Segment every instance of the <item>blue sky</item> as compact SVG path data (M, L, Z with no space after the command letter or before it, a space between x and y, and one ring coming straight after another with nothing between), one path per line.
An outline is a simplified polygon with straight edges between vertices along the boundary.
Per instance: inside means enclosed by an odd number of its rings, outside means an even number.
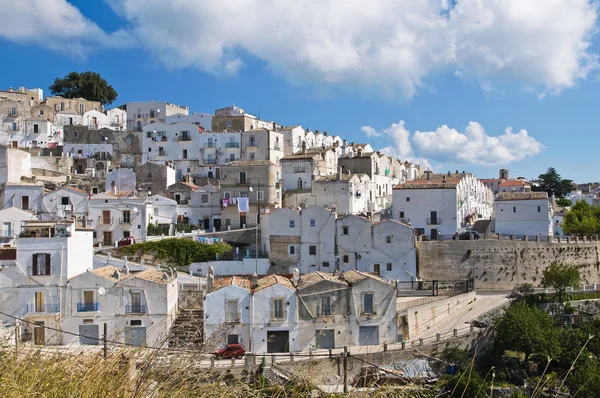
M310 1L294 6L273 0L246 0L189 2L180 0L170 2L121 0L92 1L38 0L15 2L0 0L0 50L5 56L0 77L0 88L21 86L47 88L55 78L73 71L99 71L120 93L115 106L131 101L158 100L188 105L192 112L210 112L233 103L264 119L326 131L352 141L366 142L400 157L431 165L435 171L464 170L483 178L496 176L498 168L509 167L513 176L535 177L553 165L563 176L581 182L600 180L595 166L596 152L600 146L598 101L599 77L598 70L597 3L584 0L561 1L540 10L538 0L491 0L483 6L474 0L442 0L400 1L388 6L360 0L342 9L335 0Z

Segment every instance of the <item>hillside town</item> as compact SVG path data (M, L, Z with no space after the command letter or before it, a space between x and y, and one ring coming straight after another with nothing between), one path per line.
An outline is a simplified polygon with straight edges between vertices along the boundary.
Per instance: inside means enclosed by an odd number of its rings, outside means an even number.
M593 250L597 237L573 236L562 231L564 211L580 202L597 207L599 185L572 185L562 202L542 188L543 181L512 176L504 167L491 179L460 170L436 171L389 155L365 143L353 142L331 133L261 119L234 105L206 113L190 113L189 107L165 102L132 102L107 110L99 101L43 95L43 90L20 87L0 91L0 222L2 227L0 255L0 317L3 337L24 346L91 347L105 344L159 348L220 348L220 357L237 359L276 354L311 354L324 350L362 353L361 348L402 349L407 345L455 338L475 332L478 318L507 305L506 295L478 296L477 290L510 290L520 284L537 282L540 267L549 265L538 252L548 249L564 258L572 245L579 250ZM223 245L227 250L203 261L179 264L139 254L135 249L146 243L166 243L172 239L197 242L200 246ZM521 252L523 273L509 272L502 251ZM585 274L584 285L600 282L596 272ZM596 266L583 257L581 267Z

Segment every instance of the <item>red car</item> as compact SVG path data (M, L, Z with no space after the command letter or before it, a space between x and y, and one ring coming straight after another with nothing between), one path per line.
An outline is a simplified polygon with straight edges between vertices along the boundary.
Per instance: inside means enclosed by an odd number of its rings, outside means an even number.
M226 347L218 349L215 353L215 358L220 359L229 359L233 358L238 359L242 358L245 354L245 348L240 344L228 344Z
M118 247L133 245L135 242L135 238L132 236L128 236L130 237L124 237L120 240L118 242Z

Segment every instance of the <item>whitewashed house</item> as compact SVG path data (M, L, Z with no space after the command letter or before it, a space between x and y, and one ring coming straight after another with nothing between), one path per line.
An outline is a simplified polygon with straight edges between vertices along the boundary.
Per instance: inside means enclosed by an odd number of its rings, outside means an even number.
M97 269L89 270L69 279L69 296L66 304L63 330L80 335L76 336L63 334L63 344L99 345L102 335L103 325L107 324L107 339L134 346L143 345L158 347L165 345L168 333L177 313L178 288L177 279L171 272L164 272L153 268L136 272L130 271L127 265L121 268L110 265Z
M145 102L131 102L126 104L127 118L127 125L130 130L142 131L142 127L146 126L153 123L165 123L167 117L169 116L181 114L185 115L189 114L189 110L187 106L181 106L166 102L149 101Z
M32 322L20 324L20 334L23 340L32 342L39 345L58 345L62 343L62 335L43 326L60 329L62 320L66 313L68 298L68 280L74 276L92 268L93 264L92 230L81 229L73 221L30 221L23 224L20 236L16 241L16 260L13 265L5 267L0 276L0 311ZM14 319L4 316L0 316L4 322L14 323Z
M21 233L21 226L24 221L36 220L37 218L31 211L27 211L14 207L0 209L0 222L1 224L0 237L5 238L17 238Z
M189 218L191 223L196 224L205 230L212 230L213 228L218 231L222 230L221 217L221 194L220 187L212 184L206 184L196 188L191 192L189 204Z
M495 230L496 234L509 235L544 236L550 236L554 235L552 221L552 208L547 192L506 192L496 195L495 204Z
M298 338L297 319L297 305L296 288L288 278L276 275L269 275L262 278L253 277L251 283L252 294L251 307L251 351L258 354L266 353L293 352L300 350Z
M1 145L0 146L0 184L17 184L21 183L21 177L32 177L31 162L31 154L22 150Z
M493 192L479 180L469 173L437 174L427 171L424 177L396 186L393 191L393 219L409 224L415 229L417 235L425 235L434 240L441 236L450 237L467 229L478 220L491 220L493 213Z
M193 123L202 126L205 131L210 131L212 126L212 121L213 115L205 113L194 113L190 114L182 113L175 114L169 115L165 118L167 124L173 124L182 122L189 123Z
M375 345L387 343L393 343L397 341L396 311L396 289L394 284L377 277L372 274L359 271L353 270L342 273L341 278L351 286L351 295L348 319L348 327L350 335L351 345Z
M117 168L111 170L106 174L105 181L105 191L111 191L114 182L117 192L136 192L136 175L135 171L129 169L123 168Z
M252 297L249 279L233 276L222 277L212 280L210 276L207 280L208 290L204 300L204 332L205 340L209 345L236 344L242 344L248 351L252 349L250 345L251 301Z
M398 281L413 281L417 279L417 269L416 258L415 237L413 228L395 220L385 220L380 222L376 222L372 225L370 249L368 256L371 264L368 270L387 280Z
M174 200L163 196L157 195L153 195L147 198L152 207L152 213L149 222L158 225L172 225L177 223L177 202Z
M75 218L85 223L88 217L88 205L90 195L86 192L77 188L69 187L62 187L56 190L46 193L42 199L43 205L42 212L40 216L41 219L49 220L68 219Z
M9 184L5 185L4 194L4 202L3 207L5 208L16 207L23 210L31 211L35 214L40 214L43 209L43 200L44 188L42 184L21 183L19 184Z

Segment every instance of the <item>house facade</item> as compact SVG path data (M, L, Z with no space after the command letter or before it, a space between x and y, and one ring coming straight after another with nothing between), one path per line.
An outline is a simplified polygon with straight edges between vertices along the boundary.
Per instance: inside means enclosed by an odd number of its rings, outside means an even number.
M547 192L507 192L496 195L495 204L495 230L496 234L511 235L544 236L554 236L552 220L553 216L552 208Z

